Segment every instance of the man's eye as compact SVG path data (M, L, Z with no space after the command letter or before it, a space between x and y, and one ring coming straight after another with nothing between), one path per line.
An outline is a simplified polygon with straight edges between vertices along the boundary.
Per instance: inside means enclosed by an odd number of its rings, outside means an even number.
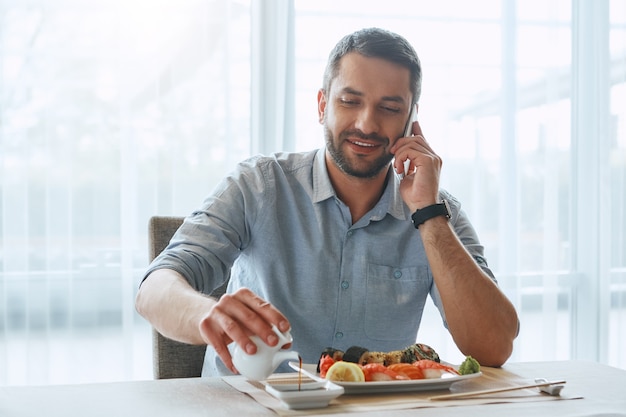
M345 105L353 105L357 104L357 101L349 99L343 98L339 100L341 101L340 102Z
M397 108L387 107L383 107L384 110L390 112L395 113L399 113L400 111L401 110Z

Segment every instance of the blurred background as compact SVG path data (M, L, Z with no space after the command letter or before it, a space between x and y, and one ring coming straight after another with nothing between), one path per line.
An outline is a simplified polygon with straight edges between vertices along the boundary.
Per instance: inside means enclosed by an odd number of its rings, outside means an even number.
M147 225L151 215L188 215L237 162L253 154L314 149L324 145L315 102L328 52L343 35L364 27L376 26L394 30L412 42L422 61L424 76L419 118L425 136L444 160L442 186L459 198L483 241L489 263L520 315L521 329L511 361L589 359L626 369L626 13L625 0L448 0L442 1L214 0L0 0L0 385L28 385L152 379L150 327L134 310L134 296L148 262ZM417 339L436 348L444 360L456 363L461 357L430 304Z

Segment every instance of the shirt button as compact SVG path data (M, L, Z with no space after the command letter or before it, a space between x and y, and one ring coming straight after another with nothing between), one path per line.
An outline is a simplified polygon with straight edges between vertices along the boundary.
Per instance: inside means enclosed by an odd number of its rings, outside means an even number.
M394 273L394 278L398 279L402 277L402 272L400 270L396 270Z
M353 232L354 231L350 230L347 232L347 236L349 237L352 236Z
M336 332L335 337L335 338L339 339L343 338L343 333L341 332Z
M349 282L347 281L342 281L341 284L341 288L344 289L348 289L349 285Z

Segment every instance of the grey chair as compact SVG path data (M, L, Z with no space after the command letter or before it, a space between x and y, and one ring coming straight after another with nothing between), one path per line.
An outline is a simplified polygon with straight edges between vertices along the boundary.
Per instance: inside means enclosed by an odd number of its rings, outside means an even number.
M153 351L153 370L155 379L198 377L201 375L207 345L190 345L169 339L153 329L152 345ZM173 235L183 222L184 217L166 216L152 216L149 222L149 260L151 261L164 250ZM210 294L215 297L221 296L226 290L227 283Z

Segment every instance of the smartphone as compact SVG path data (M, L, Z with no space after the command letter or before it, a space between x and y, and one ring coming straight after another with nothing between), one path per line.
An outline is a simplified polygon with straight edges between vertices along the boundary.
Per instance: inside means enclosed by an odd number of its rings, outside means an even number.
M409 118L405 127L404 137L408 137L412 136L412 128L413 122L417 121L417 104L413 104L411 112ZM399 174L399 178L402 179L408 174L410 164L410 160L408 158L404 163L404 174Z
M413 121L414 123L417 119L417 104L413 104L411 112L409 118L405 127L404 137L408 137L412 136L412 129Z

